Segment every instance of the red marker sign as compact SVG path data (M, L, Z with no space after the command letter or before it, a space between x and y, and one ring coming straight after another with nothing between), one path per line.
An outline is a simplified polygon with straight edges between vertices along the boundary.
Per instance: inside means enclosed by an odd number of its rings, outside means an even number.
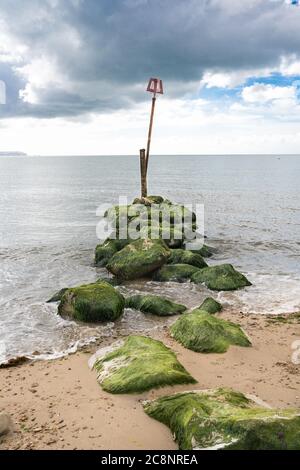
M161 80L157 78L150 78L147 89L148 92L151 92L155 94L163 94L163 87L162 80Z

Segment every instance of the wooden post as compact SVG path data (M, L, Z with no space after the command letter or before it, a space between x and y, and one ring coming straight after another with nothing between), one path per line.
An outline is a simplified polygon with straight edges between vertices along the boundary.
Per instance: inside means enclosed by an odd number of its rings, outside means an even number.
M145 149L141 149L140 152L140 164L141 184L141 197L143 198L147 197L147 169L146 162Z
M155 110L156 96L154 92L154 95L152 99L152 103L151 112L149 129L148 134L147 150L146 155L146 173L147 175L149 157L150 151L151 140L153 123L154 112Z

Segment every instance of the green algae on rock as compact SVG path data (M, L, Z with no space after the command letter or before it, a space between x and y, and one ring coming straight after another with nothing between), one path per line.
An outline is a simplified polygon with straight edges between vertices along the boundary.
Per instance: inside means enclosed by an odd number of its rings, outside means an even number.
M170 251L166 245L160 240L139 239L125 247L114 255L106 266L108 270L119 278L126 280L135 279L147 275L160 267L167 262L167 260L170 255Z
M129 239L115 239L107 238L103 243L96 246L95 253L95 264L99 267L105 267L113 255L122 249L128 244L133 241Z
M125 302L124 297L112 286L108 283L104 281L78 287L67 289L62 298L58 308L58 313L63 316L67 316L83 322L105 322L117 320L123 313Z
M245 276L236 270L234 268L231 264L224 264L222 265L212 266L200 270L192 276L191 281L197 284L203 283L207 287L212 290L221 291L227 291L236 290L247 286L251 286L251 284Z
M118 251L117 245L115 240L113 240L107 239L106 241L101 244L97 245L95 251L95 264L100 267L105 267L111 257Z
M59 302L62 298L64 294L68 289L69 288L62 288L62 289L54 294L47 302L48 303L50 303Z
M211 314L213 314L221 311L222 309L222 305L214 299L211 297L209 297L205 299L198 309L199 310L203 310Z
M213 253L215 249L204 244L200 249L196 250L192 250L194 254L199 254L203 257L205 258L209 258L209 257L213 256Z
M164 202L164 198L161 196L151 195L146 197L140 198L135 198L132 204L134 205L137 204L142 204L148 206L152 205L153 204L161 204Z
M139 336L131 336L122 341L119 341L108 348L101 349L93 356L89 362L90 367L95 369L98 373L98 380L102 388L106 391L112 393L136 393L168 385L196 383L195 379L190 375L178 361L174 352L169 349L161 342L147 337Z
M105 282L109 284L114 287L116 287L122 285L122 280L119 279L115 277L101 277L95 282L100 283Z
M195 253L192 251L181 249L174 249L171 251L171 255L168 260L168 264L186 264L194 266L198 268L203 268L208 266L200 254Z
M171 335L186 348L197 352L208 353L225 353L230 345L234 345L246 347L251 346L251 343L239 325L229 321L218 318L203 310L196 309L191 312L182 315L170 328Z
M183 231L174 226L164 225L156 223L151 223L151 221L148 225L141 227L140 232L140 237L146 239L158 240L162 240L168 247L173 249L182 247L184 242L185 238Z
M131 308L142 311L142 312L160 316L166 316L182 314L183 312L187 310L185 306L180 304L175 303L165 298L160 296L150 295L135 295L125 299L125 308Z
M163 282L185 282L190 279L193 275L197 273L200 269L188 264L171 264L169 265L165 265L154 274L153 279L154 281Z
M300 450L300 410L290 409L272 409L258 405L257 402L236 391L229 389L217 389L215 390L195 391L175 394L144 403L144 410L151 417L168 426L175 438L181 450L221 449L228 450Z

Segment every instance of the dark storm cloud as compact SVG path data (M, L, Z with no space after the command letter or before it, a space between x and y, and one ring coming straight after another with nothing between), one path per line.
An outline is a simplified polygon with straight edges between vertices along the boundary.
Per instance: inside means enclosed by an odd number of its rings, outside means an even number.
M25 0L0 0L0 19L13 39L28 48L21 63L0 63L0 79L5 80L8 88L8 106L0 108L6 116L26 115L42 117L73 116L92 111L103 112L129 106L134 102L145 99L144 86L149 76L157 75L164 79L177 96L182 96L192 83L200 81L204 71L208 69L232 71L253 68L276 66L282 55L300 54L300 9L290 7L280 0L250 0L246 1L230 0ZM33 84L33 89L37 98L38 104L28 104L18 98L19 90L25 89L26 77L15 70L42 57L54 65L61 79L50 81L45 88L42 84Z

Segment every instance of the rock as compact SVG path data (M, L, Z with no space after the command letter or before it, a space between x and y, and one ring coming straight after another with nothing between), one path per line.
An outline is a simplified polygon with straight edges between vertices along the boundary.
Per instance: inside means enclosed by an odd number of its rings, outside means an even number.
M108 270L119 278L126 280L135 279L147 275L165 264L170 254L170 252L165 243L159 240L139 239L124 248L113 256L107 265Z
M120 218L121 219L123 219L127 222L131 220L135 217L135 212L133 207L132 209L132 205L128 205L120 206L122 205L118 205L110 207L106 212L105 211L104 217L108 219L112 224L116 223L116 227L118 227ZM131 215L128 214L129 211L133 211Z
M98 351L89 362L90 367L95 369L98 373L98 380L102 388L106 391L112 393L134 393L141 392L162 386L196 382L178 361L175 354L161 342L147 337L139 336L130 336L123 341L119 341L111 346Z
M212 257L215 250L215 249L204 244L199 250L193 250L193 253L198 254L205 258Z
M171 335L179 342L188 349L198 352L207 353L225 353L230 345L234 345L246 347L252 345L239 325L216 317L205 311L196 309L191 312L182 315L170 328Z
M150 195L145 198L135 198L132 204L142 204L148 206L149 206L152 204L161 204L164 202L164 198L161 196Z
M289 409L271 409L257 404L257 402L236 391L224 388L214 390L194 391L166 396L144 403L144 410L151 417L168 426L175 438L181 450L216 450L220 449L233 450L300 450L300 417L299 410Z
M96 266L101 267L105 267L113 255L122 249L127 245L133 241L129 239L112 239L108 238L103 243L96 246L95 253L95 262Z
M142 311L142 312L160 316L164 316L177 315L183 313L186 309L185 305L178 304L160 296L148 295L136 295L125 299L125 308L131 308Z
M60 301L64 294L68 289L66 288L62 288L62 289L53 295L47 302L47 303L51 303L58 302Z
M251 284L245 276L239 272L234 269L232 265L228 264L224 264L222 265L212 266L203 269L194 274L191 279L194 283L198 284L202 283L206 285L209 289L219 291L225 291L236 290L247 286L251 286Z
M148 226L143 226L140 231L140 237L144 239L161 240L170 248L174 249L175 248L179 248L183 246L184 240L184 235L181 229L177 229L177 228L171 225L170 227L163 228L162 225L150 222Z
M202 257L202 256L192 251L181 249L174 249L171 251L171 255L168 260L168 264L186 264L194 266L198 268L203 268L208 266L207 264Z
M170 265L165 265L154 274L153 279L154 281L165 282L184 282L191 279L192 276L196 274L200 269L193 266L186 264L172 264Z
M90 284L68 289L63 296L58 308L58 313L63 316L67 316L83 322L105 322L114 321L122 315L125 303L123 296L112 286L106 282L97 282L99 283Z
M222 309L222 305L214 299L210 297L209 297L204 300L204 301L200 306L198 309L199 310L203 310L211 314L213 314L221 311Z
M101 244L97 245L95 251L95 265L101 267L105 267L111 257L118 251L116 244L114 240L107 239L106 241Z
M100 278L95 282L100 283L105 282L109 284L114 287L118 286L122 284L122 281L119 279L115 277L102 277L104 278Z
M12 367L16 367L25 363L29 361L29 358L25 356L20 356L13 358L9 359L3 363L0 364L0 369L8 368Z
M11 419L9 415L4 413L0 413L0 436L2 436L9 433L11 431L12 427L12 423Z

